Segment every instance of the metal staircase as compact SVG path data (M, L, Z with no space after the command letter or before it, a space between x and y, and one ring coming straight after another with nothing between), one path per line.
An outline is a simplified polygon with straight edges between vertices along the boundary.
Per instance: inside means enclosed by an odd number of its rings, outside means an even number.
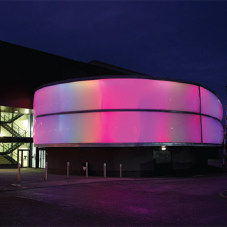
M0 155L0 164L17 164L17 161L12 157L8 155Z
M8 146L3 143L0 144L0 145L3 149L3 152L0 152L1 155L7 155L11 153L25 143L14 143L12 146Z
M0 164L12 164L12 162L11 162L6 158L2 155L0 155Z
M5 115L1 116L1 121L3 121L5 123L11 123L19 118L25 114L17 113L19 114L14 114L14 116L10 118L10 117L4 114Z
M21 113L17 114L10 118L9 116L5 115L1 116L1 126L4 128L14 136L12 137L26 137L26 131L22 129L15 123L13 122L16 120L22 116L23 116L23 114L19 114ZM11 124L10 126L8 125Z
M6 115L1 116L1 118L0 125L10 133L14 137L26 137L26 131L22 129L15 123L13 122L22 116L24 115L19 113L17 114L16 114L11 117L10 117ZM2 148L3 152L0 152L0 155L4 157L6 159L12 164L16 164L18 162L13 158L8 155L14 152L13 151L20 147L20 146L25 143L18 142L20 143L13 143L9 144L11 145L10 147L8 143L7 145L3 143L0 144L0 145Z
M22 129L14 123L12 127L10 127L7 123L3 123L1 124L3 128L4 128L14 136L12 137L26 137L26 131Z

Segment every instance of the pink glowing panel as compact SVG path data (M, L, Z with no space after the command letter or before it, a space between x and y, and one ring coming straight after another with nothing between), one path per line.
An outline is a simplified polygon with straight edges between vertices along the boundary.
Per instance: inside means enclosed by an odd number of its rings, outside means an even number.
M40 117L36 118L34 126L34 144L52 144L75 143L140 143L163 142L196 143L201 143L201 134L200 119L199 115L189 114L170 113L160 112L144 112L127 111L123 112L110 112L92 113L70 114L66 114Z
M219 121L209 117L203 116L202 117L202 129L203 139L203 143L207 143L222 144L224 136L224 132L222 124Z
M223 108L221 103L217 96L213 94L213 93L208 90L201 87L200 89L201 97L201 113L204 114L212 116L219 119L220 120L222 120L223 114Z
M175 110L182 111L199 112L199 93L198 86L176 82L144 79L101 79L100 83L102 98L102 109L152 109Z
M131 143L138 142L138 138L141 130L140 131L141 125L140 127L139 121L141 116L141 112L103 112L101 115L102 123L101 121L102 135L102 143Z
M128 79L105 79L86 81L73 82L46 87L39 90L35 93L34 102L34 112L35 116L46 114L70 111L92 110L107 109L156 109L171 110L195 112L198 113L200 109L199 96L199 91L198 86L176 82L144 79L126 78Z
M49 116L39 117L35 119L34 128L34 133L33 138L35 144L40 144L63 143L96 143L101 141L100 113L84 113L82 114L75 114L55 115Z
M194 143L201 143L200 117L198 115L186 114L171 113L159 112L107 112L102 114L102 143L138 143L161 142L174 142L185 143L189 142Z
M55 113L70 111L76 111L94 109L101 109L101 96L99 84L99 80L94 80L92 81L81 81L69 83L55 85L42 88L35 92L34 101L34 115L36 116L44 114Z

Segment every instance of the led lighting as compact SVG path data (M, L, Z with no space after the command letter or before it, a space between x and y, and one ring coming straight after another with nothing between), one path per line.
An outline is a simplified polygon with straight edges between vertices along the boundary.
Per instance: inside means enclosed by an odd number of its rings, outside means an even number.
M82 81L78 81L48 86L40 89L35 92L34 101L34 116L36 117L34 125L34 134L33 138L35 144L64 144L102 143L106 144L119 143L197 143L222 144L223 138L223 128L221 124L223 108L221 102L215 94L198 85L169 81L154 80L137 78L113 78L109 79L102 79ZM165 145L160 148L166 150Z
M56 113L70 111L84 111L89 110L112 109L143 109L164 110L183 111L199 113L200 109L199 96L199 87L195 85L169 81L165 81L131 78L123 79L104 79L88 81L81 81L55 85L42 88L35 92L34 101L34 115L36 116L46 114Z

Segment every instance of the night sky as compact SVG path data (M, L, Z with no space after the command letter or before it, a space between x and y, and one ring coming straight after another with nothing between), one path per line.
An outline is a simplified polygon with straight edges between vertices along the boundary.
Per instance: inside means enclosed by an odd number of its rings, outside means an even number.
M196 82L208 87L218 94L223 104L226 105L227 65L227 1L66 1L20 1L12 2L0 1L0 40L81 61L86 62L97 60L153 76L178 79Z

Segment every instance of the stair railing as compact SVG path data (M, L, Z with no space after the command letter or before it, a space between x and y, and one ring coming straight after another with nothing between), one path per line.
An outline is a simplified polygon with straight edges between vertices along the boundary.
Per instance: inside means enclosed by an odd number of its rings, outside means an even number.
M3 151L3 152L9 149L9 144L7 144L1 143L0 146L2 147Z
M10 123L22 116L24 115L20 113L16 113L18 114L14 114L11 118L9 113L7 117L7 114L3 114L3 117L1 114L1 121L3 121L7 123Z
M11 128L8 124L9 123L4 122L3 124L2 122L2 126L14 136L17 137L26 137L26 135L27 131L20 128L16 123L12 123L12 124Z
M15 123L13 123L13 127L12 127L15 132L20 136L17 137L26 137L26 135L27 131L22 129Z
M13 153L13 151L20 147L20 146L25 143L22 142L20 143L15 143L7 149L5 151L5 149L7 145L1 144L0 145L1 146L3 147L4 151L2 152L0 152L0 154L5 155L9 155L7 154Z
M3 114L3 117L1 114L1 125L14 136L17 137L26 137L26 135L27 131L20 128L14 121L23 115L24 114L17 113L19 114L13 114L12 118L11 116L10 118L10 114ZM0 154L1 154L8 158L8 160L10 159L15 162L16 162L17 158L17 155L14 154L13 151L20 147L23 143L15 143L7 144L1 143L0 145L3 149L3 152L0 152ZM12 123L11 127L7 124L9 124ZM14 160L14 158L13 156L16 156ZM11 154L11 157L8 155Z
M13 164L19 163L18 162L17 158L18 158L16 153L15 155L12 151L11 155L7 154L2 154L3 158L4 157L8 160Z

